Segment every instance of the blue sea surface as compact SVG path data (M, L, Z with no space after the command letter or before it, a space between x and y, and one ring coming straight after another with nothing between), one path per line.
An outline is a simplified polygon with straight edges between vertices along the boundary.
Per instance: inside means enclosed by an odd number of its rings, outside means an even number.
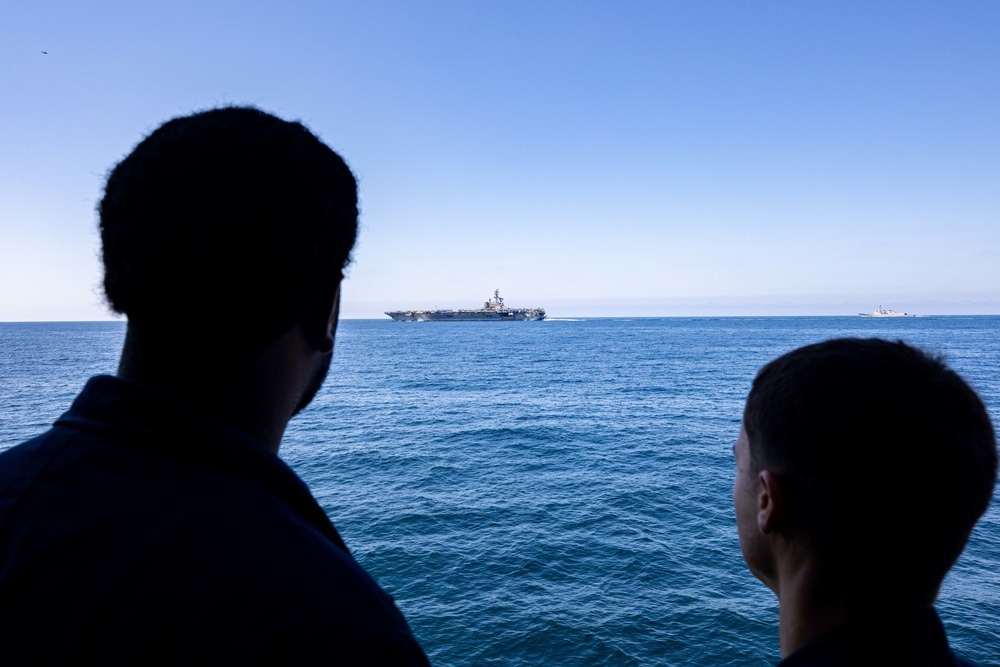
M996 426L1000 412L1000 317L840 318L705 318L552 320L534 323L401 323L353 319L341 322L332 372L312 405L292 421L280 453L310 487L360 562L395 598L434 664L441 666L632 665L767 665L778 661L777 606L773 595L747 572L740 555L732 510L733 444L750 381L763 362L803 344L840 336L875 336L903 340L943 354L983 397ZM124 323L0 324L0 449L45 429L68 405L90 375L115 372ZM985 665L1000 665L1000 509L994 504L975 530L967 549L943 585L938 607L956 651Z

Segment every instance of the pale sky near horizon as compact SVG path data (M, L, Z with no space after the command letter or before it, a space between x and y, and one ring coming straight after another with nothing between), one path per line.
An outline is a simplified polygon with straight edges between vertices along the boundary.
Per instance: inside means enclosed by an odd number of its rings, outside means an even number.
M286 2L12 2L0 4L0 321L105 319L94 208L107 170L156 125L173 116L223 104L253 104L286 118L300 119L345 157L360 179L363 229L344 293L344 317L382 317L386 309L426 307L477 307L498 287L511 306L544 306L553 317L596 316L851 314L881 306L923 314L1000 313L1000 2Z

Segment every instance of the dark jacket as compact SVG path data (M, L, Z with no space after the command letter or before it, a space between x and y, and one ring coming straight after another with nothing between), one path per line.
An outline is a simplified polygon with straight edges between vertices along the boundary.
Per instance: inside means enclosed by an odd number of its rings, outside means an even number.
M345 664L427 665L427 660L393 601L357 563L303 482L276 456L245 435L182 404L153 388L103 375L90 380L69 411L45 434L0 454L0 664Z
M866 623L859 623L839 629L804 646L779 663L780 667L977 667L972 663L957 657L950 649L942 624L934 610L926 609L884 616Z

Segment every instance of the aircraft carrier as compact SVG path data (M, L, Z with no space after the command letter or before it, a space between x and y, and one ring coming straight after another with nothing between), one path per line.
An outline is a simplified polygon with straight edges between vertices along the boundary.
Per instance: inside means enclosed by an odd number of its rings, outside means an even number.
M546 315L544 308L511 308L506 306L497 288L491 299L485 302L482 308L463 310L422 310L388 311L384 313L396 321L405 322L421 322L428 321L432 322L449 321L487 321L491 322L510 321L539 321L545 319Z

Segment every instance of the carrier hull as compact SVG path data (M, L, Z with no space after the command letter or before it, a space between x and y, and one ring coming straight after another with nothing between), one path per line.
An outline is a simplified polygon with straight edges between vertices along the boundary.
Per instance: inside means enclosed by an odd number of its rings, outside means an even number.
M459 311L440 310L394 311L386 312L393 320L403 322L473 321L481 322L518 321L540 321L546 318L544 309L514 309L506 311L490 311L484 312L479 310Z
M545 319L546 315L544 308L510 308L505 306L497 289L492 299L484 303L484 307L480 309L458 310L420 310L388 311L384 313L395 321L404 322L485 322L520 321L539 321Z

